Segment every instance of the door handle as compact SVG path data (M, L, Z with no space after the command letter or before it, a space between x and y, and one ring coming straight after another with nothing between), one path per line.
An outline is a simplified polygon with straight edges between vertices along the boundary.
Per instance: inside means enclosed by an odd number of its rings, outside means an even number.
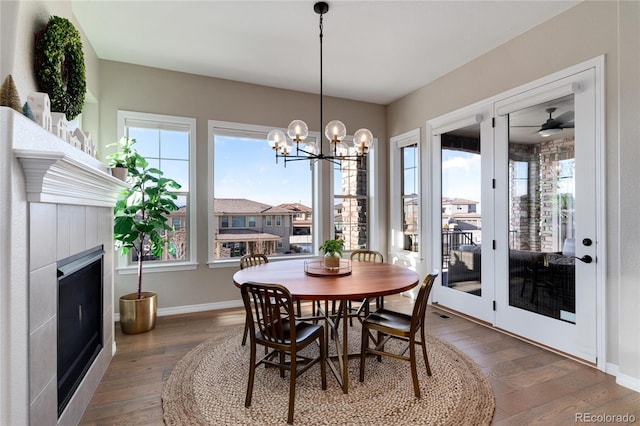
M581 257L575 257L574 255L574 258L588 264L588 263L592 263L593 259L590 255L585 255Z

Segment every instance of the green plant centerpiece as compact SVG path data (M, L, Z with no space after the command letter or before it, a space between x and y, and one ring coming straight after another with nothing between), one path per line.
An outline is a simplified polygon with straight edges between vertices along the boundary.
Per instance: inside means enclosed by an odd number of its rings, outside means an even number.
M108 156L110 167L120 166L127 169L129 188L122 191L114 209L114 233L115 247L124 255L134 252L137 258L137 292L120 297L120 320L122 331L127 334L134 334L151 330L155 327L157 307L157 296L155 292L142 292L142 263L144 258L150 254L160 259L165 251L175 255L175 245L166 237L166 231L173 231L172 227L168 225L168 214L179 209L175 202L178 196L171 191L175 189L180 189L180 185L172 179L163 177L163 172L156 168L150 167L148 161L134 149L135 139L124 137L117 144L119 151Z
M320 244L319 250L325 253L324 260L325 268L331 270L335 270L339 269L340 265L340 259L342 255L343 251L344 244L344 240L340 239L332 239L324 241L321 246Z

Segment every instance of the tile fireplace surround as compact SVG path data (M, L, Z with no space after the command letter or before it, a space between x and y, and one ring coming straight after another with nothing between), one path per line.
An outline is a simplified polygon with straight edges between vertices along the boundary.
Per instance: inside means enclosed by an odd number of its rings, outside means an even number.
M111 176L104 164L73 147L10 108L0 107L0 237L0 424L23 425L66 425L77 424L112 358L114 349L113 290L113 266L112 209L123 183ZM57 333L57 261L101 244L104 246L103 347L62 414L57 416L57 363L56 359Z

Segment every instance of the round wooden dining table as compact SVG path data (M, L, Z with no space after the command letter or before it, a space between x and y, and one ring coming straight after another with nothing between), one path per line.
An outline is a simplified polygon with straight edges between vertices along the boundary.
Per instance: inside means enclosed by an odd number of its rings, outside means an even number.
M318 263L319 259L275 261L242 269L233 275L234 284L239 288L244 282L277 283L286 287L294 300L329 301L340 301L338 317L323 311L323 318L329 327L333 328L339 366L338 368L327 358L329 367L342 387L344 393L348 393L348 340L347 301L368 299L400 293L409 290L418 284L420 278L416 272L401 266L385 263L354 261L345 262L345 273L331 274L315 274L311 266ZM339 318L343 318L342 323L342 339L340 339L338 330Z

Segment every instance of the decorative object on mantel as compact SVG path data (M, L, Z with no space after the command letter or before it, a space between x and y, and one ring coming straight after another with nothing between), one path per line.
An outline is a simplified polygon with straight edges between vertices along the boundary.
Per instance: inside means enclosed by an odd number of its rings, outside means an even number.
M81 150L94 158L96 155L96 148L91 136L89 132L83 132L80 128L76 128L73 132L74 137L78 139L81 145Z
M73 133L69 132L67 134L68 139L68 143L72 146L80 150L82 150L82 146L80 141Z
M22 110L24 116L35 122L35 117L27 101L23 105Z
M120 296L120 321L122 332L126 334L136 334L148 331L155 327L157 311L157 294L153 292L142 292L142 261L150 254L160 259L166 250L171 254L175 254L175 247L172 241L167 238L166 232L174 229L168 225L169 220L166 214L179 209L175 202L177 196L170 190L181 188L179 184L172 179L163 177L163 172L158 169L149 167L147 160L134 149L135 139L124 137L116 144L121 149L108 157L110 167L123 166L127 169L129 188L122 191L114 209L114 232L115 246L125 257L132 250L137 258L137 293Z
M325 268L329 270L338 270L340 267L340 259L342 255L344 240L340 239L336 240L335 239L331 239L323 242L323 243L319 248L319 250L324 252L325 254L324 258Z
M0 87L0 106L6 106L11 108L21 113L23 112L18 92L11 74L9 74L5 79Z
M27 101L35 117L35 122L49 132L53 131L52 130L51 103L48 94L40 92L33 92L27 96Z
M52 16L45 27L35 34L35 62L34 67L39 90L48 93L51 99L52 110L65 113L68 120L72 120L81 113L84 104L86 89L86 75L81 37L78 31L68 19L56 16Z
M68 122L64 113L56 112L51 112L52 122L52 133L60 138L65 141L69 142L68 131Z

